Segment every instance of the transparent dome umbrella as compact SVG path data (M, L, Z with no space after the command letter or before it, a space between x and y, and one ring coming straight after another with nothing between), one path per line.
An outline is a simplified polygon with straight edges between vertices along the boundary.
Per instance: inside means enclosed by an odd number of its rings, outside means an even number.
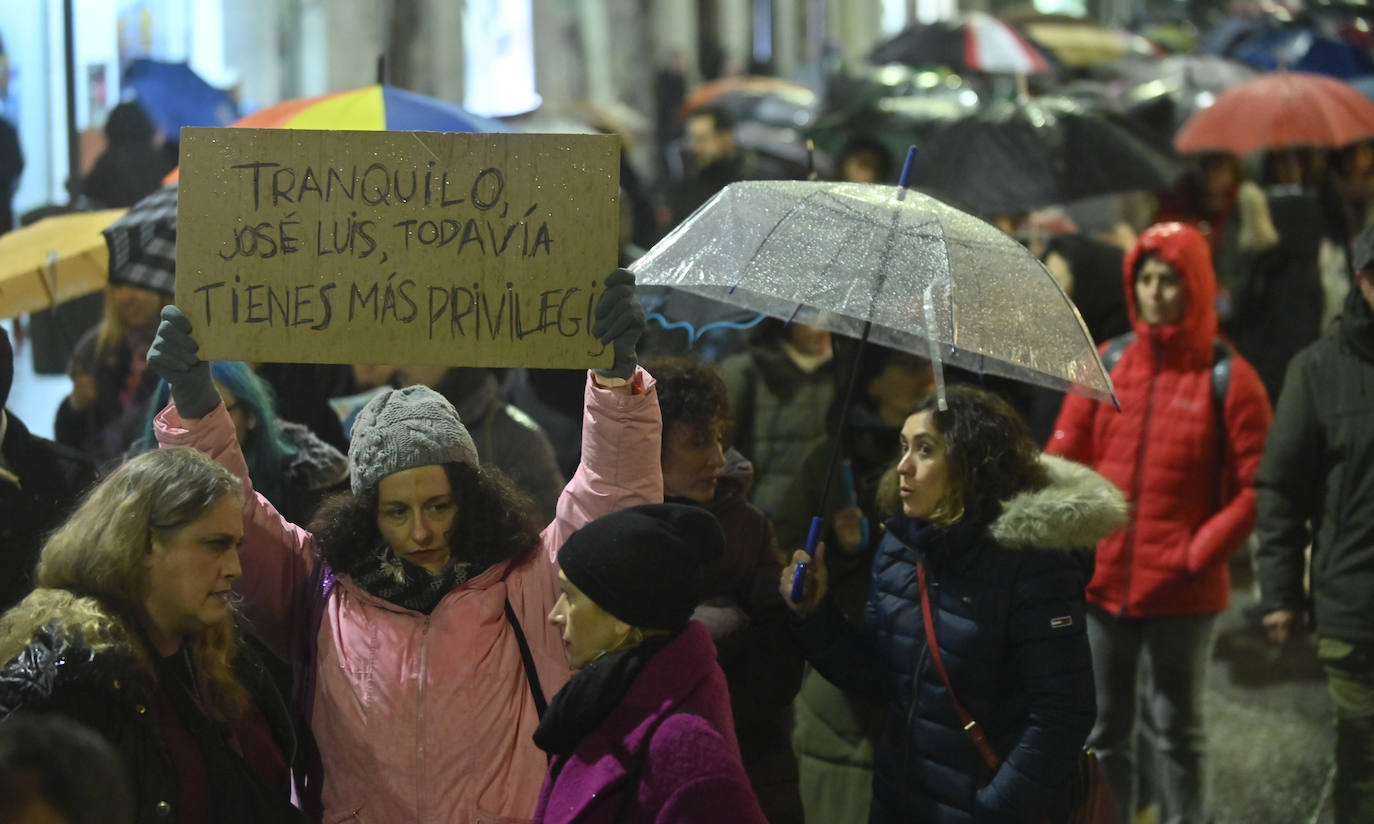
M800 181L746 181L728 185L631 266L641 284L670 286L739 307L929 357L942 390L941 363L1113 401L1113 387L1097 356L1096 347L1075 307L1042 264L1014 239L984 221L919 192L892 185Z
M1112 385L1081 316L1044 266L1015 240L984 221L904 186L804 181L746 181L728 185L631 266L641 284L670 286L747 309L859 339L876 343L931 358L940 408L944 408L943 363L1116 402ZM813 552L822 519L814 517L805 550ZM794 575L793 601L800 600L805 566ZM842 406L842 429L854 388L851 381ZM824 511L831 470L816 511Z

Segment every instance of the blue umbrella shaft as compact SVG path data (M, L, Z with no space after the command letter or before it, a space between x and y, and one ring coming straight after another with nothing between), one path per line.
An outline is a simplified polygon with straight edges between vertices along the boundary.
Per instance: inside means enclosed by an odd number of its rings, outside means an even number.
M809 565L808 561L799 561L795 567L790 596L793 603L800 603L802 599L806 575ZM804 549L809 556L814 556L816 546L818 542L824 520L820 515L813 516Z

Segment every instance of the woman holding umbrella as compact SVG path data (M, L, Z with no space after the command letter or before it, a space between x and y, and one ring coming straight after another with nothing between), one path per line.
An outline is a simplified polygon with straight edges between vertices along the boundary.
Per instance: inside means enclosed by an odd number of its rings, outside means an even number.
M1126 509L1121 495L1096 473L1061 460L1041 458L1023 422L1005 401L983 390L961 385L948 387L944 411L935 397L926 398L902 425L900 458L884 498L900 513L890 520L873 565L873 581L860 629L848 623L828 589L823 550L817 552L800 601L791 602L792 569L785 570L780 585L798 617L796 634L810 662L828 679L850 691L884 695L889 709L876 750L871 821L1064 821L1074 804L1072 777L1093 718L1093 687L1082 597L1091 562L1084 550L1123 522ZM986 733L981 744L968 729ZM793 561L808 560L800 549Z
M327 821L452 822L527 820L533 812L547 762L531 739L545 702L571 675L563 640L544 620L557 598L556 553L568 535L596 517L627 506L661 500L660 417L653 379L637 366L635 346L646 321L630 274L620 270L607 277L592 330L616 353L614 367L587 376L581 465L560 498L557 517L541 534L532 522L528 502L499 474L480 464L473 441L452 405L426 386L383 391L363 409L353 427L349 456L351 490L325 503L310 532L287 521L252 489L230 418L191 337L189 323L176 307L168 307L148 364L170 382L173 402L156 420L162 446L189 445L216 458L242 480L244 489L243 602L260 638L298 668L297 708L319 746L300 792L309 812Z

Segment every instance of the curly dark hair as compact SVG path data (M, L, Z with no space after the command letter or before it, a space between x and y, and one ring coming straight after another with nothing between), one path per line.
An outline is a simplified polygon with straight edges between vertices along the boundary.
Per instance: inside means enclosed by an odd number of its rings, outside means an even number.
M1023 419L1009 403L997 394L972 386L956 384L946 389L947 410L938 410L938 397L932 393L919 403L913 413L931 412L935 428L943 438L948 457L949 475L946 495L929 519L935 523L950 524L964 517L981 520L995 516L1002 502L1023 491L1041 489L1049 483L1046 471L1040 460L1040 451ZM900 506L897 492L895 464L885 475L879 491L880 506L886 511L896 511Z
M535 519L532 500L495 467L479 467L458 463L445 463L443 467L451 485L459 511L447 541L454 558L472 564L475 570L484 570L496 563L507 560L516 567L532 558L539 545L540 529ZM324 560L337 570L346 571L363 561L383 540L377 525L377 491L375 487L359 496L350 491L342 492L323 502L312 521L310 527Z
M712 438L714 425L725 422L729 412L728 393L724 383L715 369L690 357L676 356L655 359L645 364L645 368L655 379L664 431L677 424L684 425L694 438Z

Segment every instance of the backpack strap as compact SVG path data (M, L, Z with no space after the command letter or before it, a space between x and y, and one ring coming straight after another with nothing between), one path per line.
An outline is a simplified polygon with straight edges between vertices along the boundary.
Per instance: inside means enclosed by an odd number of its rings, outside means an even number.
M521 625L508 599L506 599L504 608L506 616L515 634L520 651L526 678L529 684L538 717L542 719L547 709L547 700L540 684L531 652Z
M1219 468L1224 464L1228 441L1228 434L1225 410L1231 380L1233 347L1227 342L1219 338L1214 341L1213 363L1210 375L1211 383L1212 404L1215 422L1216 454ZM1231 497L1223 482L1217 485L1217 495L1214 503L1217 510Z
M650 746L653 738L662 724L681 711L673 710L657 718L646 733L642 749L628 773L626 781L624 785L625 789L612 820L614 824L622 824L627 820L630 807L635 800Z
M1224 408L1228 396L1232 370L1232 356L1235 350L1229 343L1221 339L1216 339L1214 343L1213 356L1213 364L1211 373L1212 395L1220 426L1218 430L1224 434Z
M1110 373L1120 359L1126 347L1134 341L1134 333L1128 332L1109 340L1100 357L1105 371Z

